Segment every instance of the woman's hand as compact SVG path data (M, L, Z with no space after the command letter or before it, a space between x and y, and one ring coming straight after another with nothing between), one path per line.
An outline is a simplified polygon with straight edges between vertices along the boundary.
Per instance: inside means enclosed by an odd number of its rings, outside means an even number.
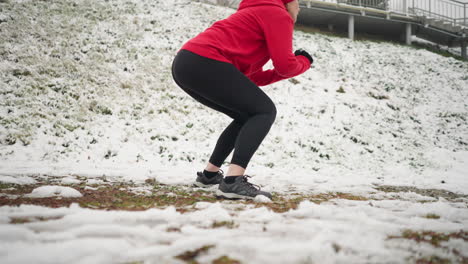
M309 53L302 49L299 49L294 52L295 56L301 55L305 57L309 60L311 64L313 63L313 59L311 55Z

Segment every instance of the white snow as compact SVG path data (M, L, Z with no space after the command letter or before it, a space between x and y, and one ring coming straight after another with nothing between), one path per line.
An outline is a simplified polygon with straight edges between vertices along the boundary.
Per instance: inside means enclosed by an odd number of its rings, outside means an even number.
M272 200L267 197L263 195L257 195L254 199L255 202L262 203L267 203L272 202L270 201Z
M23 263L32 260L36 263L64 262L71 261L81 263L145 261L151 263L178 263L174 257L188 250L193 250L206 245L215 245L208 253L199 257L200 263L210 263L214 259L226 254L245 263L360 263L364 262L379 263L403 263L411 254L411 250L426 251L454 260L445 250L409 242L402 239L387 239L391 235L398 236L403 229L423 229L429 226L434 231L458 231L468 226L468 216L465 208L455 208L444 202L417 204L399 201L373 201L373 206L367 201L335 200L321 205L308 202L301 203L298 209L280 214L274 213L263 207L248 209L241 211L229 209L228 205L220 203L197 205L198 211L180 214L172 207L164 209L152 209L141 212L101 211L80 208L76 206L56 209L25 205L18 207L0 207L0 214L9 219L15 218L32 219L30 223L19 225L8 225L4 221L0 230L0 257L3 263ZM462 252L466 249L467 242L450 240L447 245ZM210 228L214 222L233 221L234 227ZM422 217L429 212L443 215L442 219L429 219ZM48 221L34 221L35 217L54 218ZM168 228L178 228L181 232L170 232ZM27 247L28 254L23 253Z
M465 240L452 239L445 244L449 249L403 239L387 239L401 234L404 230L448 232L466 231L468 226L467 198L452 201L410 193L383 193L374 188L380 185L414 186L423 189L441 189L468 195L468 106L468 63L408 46L384 42L356 41L326 35L296 31L294 47L307 49L315 57L315 64L308 72L295 78L297 85L287 80L262 88L276 104L279 113L269 134L250 163L247 174L255 176L251 181L266 190L281 194L343 192L368 197L371 201L332 200L321 204L302 202L297 210L277 214L264 207L245 206L224 201L220 203L196 203L194 212L179 213L172 207L136 212L108 211L83 209L76 205L56 209L28 205L0 207L0 263L121 263L137 261L148 263L181 263L173 256L211 244L216 246L196 259L201 263L208 263L223 255L248 263L402 263L423 257L435 255L458 262L451 249L456 249L467 258L468 246ZM218 136L231 120L224 116L204 107L188 96L173 82L170 69L172 60L181 45L216 21L231 14L236 10L184 0L169 1L155 0L115 0L39 1L12 0L0 4L0 116L0 183L33 184L48 176L64 184L85 183L98 186L116 181L142 182L149 178L165 184L190 184L195 178L195 172L203 169ZM49 185L38 188L31 194L67 197L81 194L73 188ZM212 228L213 222L233 221L233 227ZM10 223L17 218L30 221L21 225ZM439 215L440 219L427 219L428 214ZM181 232L167 231L171 228L179 228Z
M34 198L54 197L56 196L73 198L74 197L82 197L82 194L78 191L77 190L70 187L58 186L43 186L36 188L29 194L25 197Z
M27 176L14 176L0 175L0 182L4 183L17 184L21 185L28 184L35 184L36 182L34 179L34 178Z
M81 183L81 181L75 178L69 177L64 177L66 178L62 178L61 183L64 184L77 184Z

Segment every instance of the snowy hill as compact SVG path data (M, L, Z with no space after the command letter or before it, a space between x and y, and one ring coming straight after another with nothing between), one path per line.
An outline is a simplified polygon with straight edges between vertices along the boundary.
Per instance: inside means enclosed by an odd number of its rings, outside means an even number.
M150 177L171 183L183 183L193 178L194 171L202 169L218 135L229 122L228 118L203 107L186 95L173 83L170 71L172 59L183 43L203 30L213 22L229 15L235 10L185 1L106 2L102 1L52 2L13 1L2 5L0 56L1 92L0 169L4 172L62 174L118 175L137 180ZM362 41L351 42L347 39L295 32L295 48L306 48L316 59L315 67L292 81L284 81L264 88L277 105L278 116L270 133L252 161L248 173L255 175L258 182L277 191L287 191L290 187L302 190L316 189L333 190L383 184L413 185L442 188L464 193L468 188L464 175L468 168L468 111L466 99L468 94L468 63L400 45Z
M66 1L0 0L0 263L328 263L467 263L468 183L466 176L468 169L468 63L399 44L359 41L296 31L294 47L307 49L315 58L315 65L306 74L263 88L277 105L278 115L273 127L251 162L247 171L253 182L276 194L272 203L216 200L212 191L191 187L195 172L203 168L218 136L231 120L197 103L175 85L170 72L172 59L183 43L216 21L229 15L235 10L184 0L167 1L157 0L88 0Z

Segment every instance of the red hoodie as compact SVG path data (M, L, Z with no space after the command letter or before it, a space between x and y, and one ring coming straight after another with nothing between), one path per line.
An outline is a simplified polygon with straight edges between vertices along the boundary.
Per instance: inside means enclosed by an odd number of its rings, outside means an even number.
M299 75L310 68L310 62L306 57L293 55L292 43L294 22L281 0L242 0L237 11L226 19L216 22L209 28L185 44L182 48L211 59L231 63L256 84L262 86ZM271 59L275 69L263 71L263 66Z

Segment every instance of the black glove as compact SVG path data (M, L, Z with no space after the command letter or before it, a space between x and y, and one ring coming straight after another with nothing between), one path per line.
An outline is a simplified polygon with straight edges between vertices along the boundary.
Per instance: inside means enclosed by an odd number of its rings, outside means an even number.
M305 57L309 60L311 64L313 63L313 59L311 55L309 53L302 49L299 49L294 52L295 56L301 55Z

